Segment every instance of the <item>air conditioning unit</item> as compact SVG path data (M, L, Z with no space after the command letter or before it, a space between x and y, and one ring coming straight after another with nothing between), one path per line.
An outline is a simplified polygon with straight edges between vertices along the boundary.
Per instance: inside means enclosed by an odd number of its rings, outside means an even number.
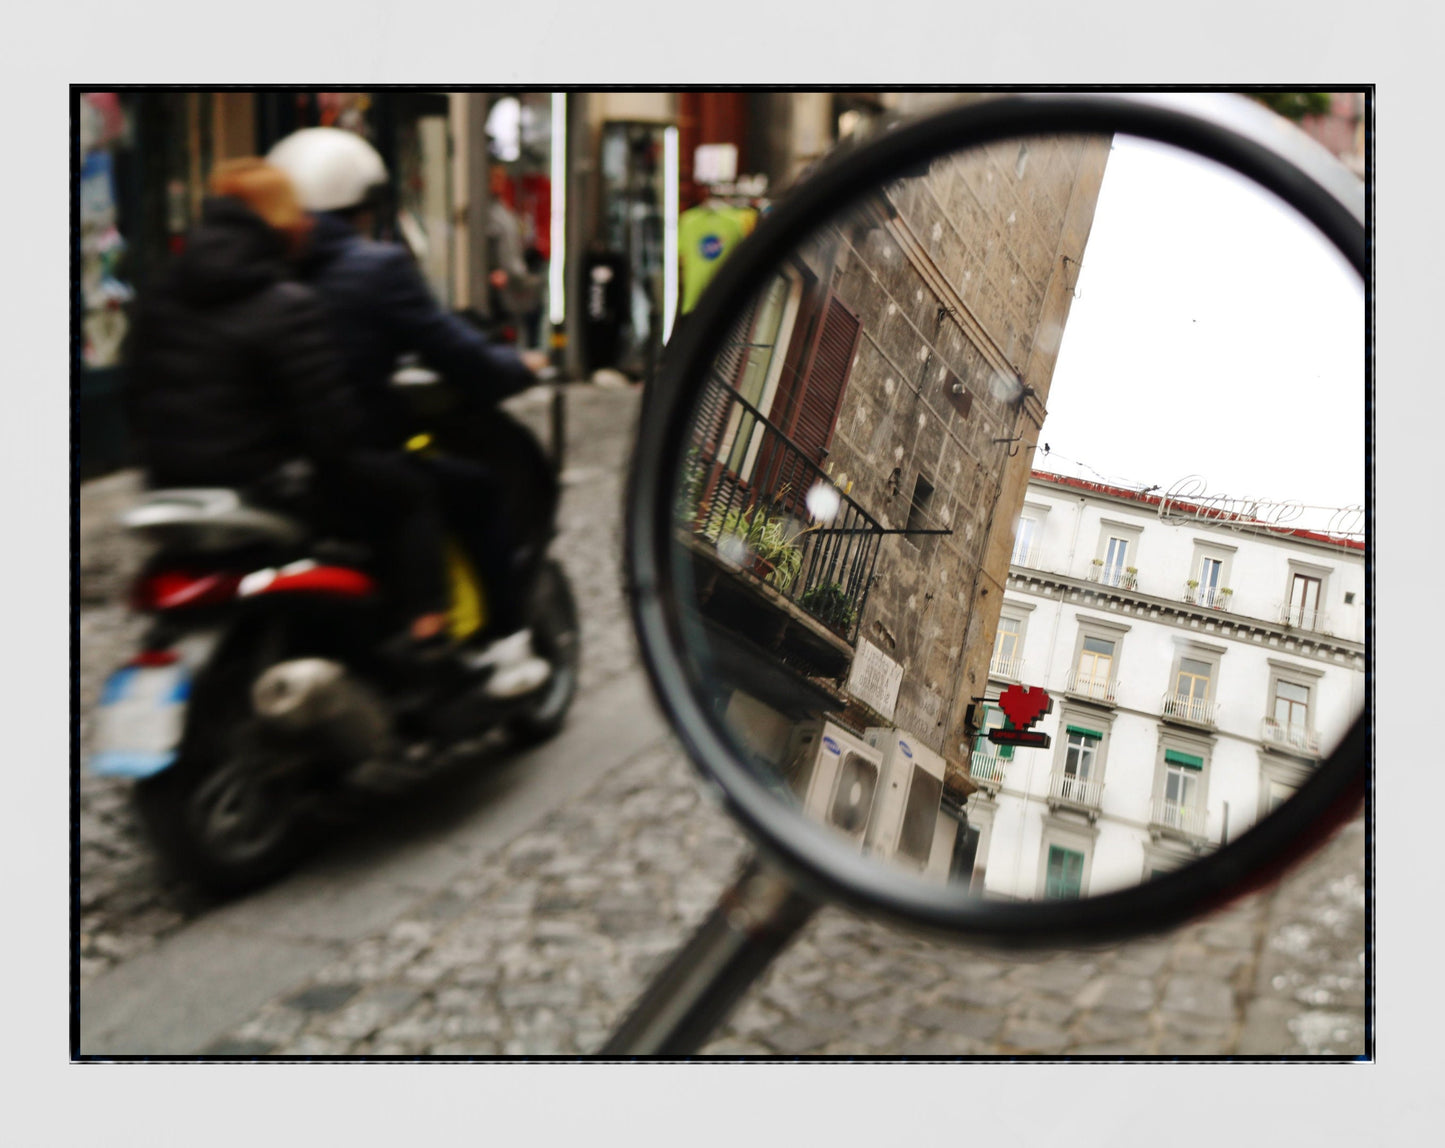
M788 774L791 786L800 799L806 816L842 834L862 848L875 805L881 779L882 754L861 739L828 721L802 725L795 731L790 749Z
M940 882L948 881L958 822L942 810L945 759L906 732L887 727L872 727L865 732L865 740L882 754L882 778L865 841L866 852L916 870Z

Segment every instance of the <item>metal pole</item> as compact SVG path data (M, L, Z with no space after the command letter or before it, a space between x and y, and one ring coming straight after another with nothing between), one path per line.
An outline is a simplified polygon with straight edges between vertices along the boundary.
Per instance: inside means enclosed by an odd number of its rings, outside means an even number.
M695 1053L760 974L787 945L817 907L817 902L797 891L786 877L754 856L734 885L724 893L709 917L651 985L598 1055L614 1057L687 1056Z

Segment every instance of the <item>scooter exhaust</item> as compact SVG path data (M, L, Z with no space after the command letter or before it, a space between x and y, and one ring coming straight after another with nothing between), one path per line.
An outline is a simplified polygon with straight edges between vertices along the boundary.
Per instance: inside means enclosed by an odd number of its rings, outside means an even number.
M392 741L390 715L384 702L369 688L348 675L342 664L322 658L302 658L281 663L266 670L252 685L252 708L265 724L284 737L318 743L328 755L349 766L387 756Z

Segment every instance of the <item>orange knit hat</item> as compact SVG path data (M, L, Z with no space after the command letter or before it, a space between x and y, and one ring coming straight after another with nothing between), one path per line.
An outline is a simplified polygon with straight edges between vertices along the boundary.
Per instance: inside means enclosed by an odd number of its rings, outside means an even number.
M300 204L293 186L284 172L259 158L249 157L224 161L216 165L209 178L209 191L214 196L237 198L245 203L272 228L293 237L306 231L309 221Z

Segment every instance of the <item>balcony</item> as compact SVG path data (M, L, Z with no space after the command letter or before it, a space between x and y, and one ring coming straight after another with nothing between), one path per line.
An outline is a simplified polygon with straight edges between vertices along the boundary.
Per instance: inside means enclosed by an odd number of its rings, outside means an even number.
M1021 681L1021 673L1022 659L1018 657L1008 658L995 656L991 661L989 671L990 677L1011 681Z
M1081 811L1089 815L1091 820L1099 814L1103 781L1082 778L1059 771L1051 774L1048 804L1051 808L1065 807Z
M1207 699L1193 698L1169 692L1161 698L1161 710L1166 719L1194 725L1211 727L1215 726L1220 705Z
M1222 610L1229 610L1233 592L1232 588L1202 587L1197 584L1186 583L1183 593L1183 599L1186 603L1207 609Z
M1003 783L1005 768L1009 760L1000 758L997 754L983 751L974 751L970 761L970 778L975 784L991 793L996 793Z
M1091 566L1088 581L1129 591L1136 591L1138 587L1138 575L1137 568L1129 567L1108 567L1097 561Z
M1161 798L1151 802L1150 829L1152 836L1171 836L1197 844L1207 841L1206 834L1207 810L1166 800Z
M1310 757L1318 757L1320 750L1318 735L1304 726L1282 724L1270 717L1262 718L1260 738L1267 746Z
M1040 569L1040 547L1035 546L1019 547L1015 549L1010 559L1011 565L1036 569Z
M1116 683L1111 679L1102 679L1081 674L1076 670L1069 675L1065 687L1065 692L1075 697L1113 707L1116 703Z
M1315 608L1306 608L1296 603L1286 601L1278 603L1276 615L1278 622L1285 627L1310 631L1326 634L1332 633L1331 622L1323 610Z
M837 488L802 449L735 391L714 378L706 390L694 421L675 510L677 528L686 544L715 554L715 561L736 577L764 588L763 597L782 601L852 646L855 642L883 532L882 526L847 494ZM814 521L809 506L810 492L822 488L838 506L829 521Z

